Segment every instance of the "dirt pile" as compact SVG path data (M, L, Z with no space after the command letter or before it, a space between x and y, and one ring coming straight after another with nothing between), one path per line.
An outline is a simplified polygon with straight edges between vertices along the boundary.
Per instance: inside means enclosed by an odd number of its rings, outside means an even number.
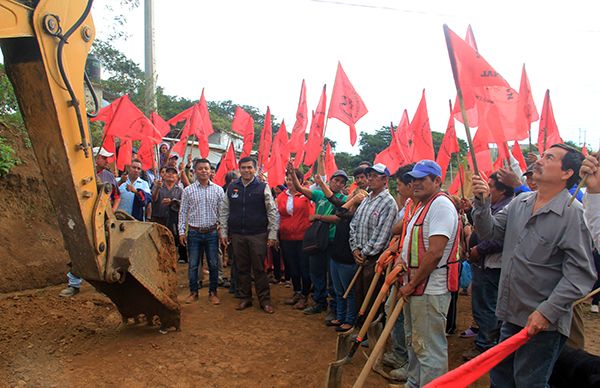
M13 168L10 174L0 179L0 261L0 292L6 292L43 287L64 282L67 269L68 255L63 246L63 240L56 219L55 211L28 139L24 130L6 125L0 122L0 136L6 138L16 152L22 163ZM56 179L63 179L66 177L56 177Z

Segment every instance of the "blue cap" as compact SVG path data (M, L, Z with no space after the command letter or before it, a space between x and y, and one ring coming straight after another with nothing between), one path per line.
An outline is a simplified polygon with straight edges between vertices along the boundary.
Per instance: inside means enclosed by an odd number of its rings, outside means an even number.
M442 175L441 171L441 167L435 161L429 160L422 160L415 164L415 165L411 171L404 174L414 178L418 179L423 178L429 175L433 175L439 177Z
M374 172L380 175L384 175L388 177L392 174L390 172L389 170L385 165L381 163L378 163L370 167L368 167L364 170L366 174L369 174L370 172Z

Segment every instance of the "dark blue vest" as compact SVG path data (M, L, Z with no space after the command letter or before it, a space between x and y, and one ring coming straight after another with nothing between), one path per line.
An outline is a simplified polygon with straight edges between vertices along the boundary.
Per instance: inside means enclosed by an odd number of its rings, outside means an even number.
M268 221L265 204L264 192L266 184L260 182L255 178L248 186L244 186L241 178L231 182L227 190L227 194L229 202L229 210L228 227L231 234L253 235L267 232L268 228Z

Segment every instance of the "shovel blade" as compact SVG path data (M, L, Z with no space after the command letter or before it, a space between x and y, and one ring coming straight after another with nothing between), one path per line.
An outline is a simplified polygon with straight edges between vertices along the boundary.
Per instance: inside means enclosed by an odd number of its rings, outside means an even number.
M353 343L352 337L356 330L353 328L349 330L338 334L336 345L336 360L340 360L348 355Z

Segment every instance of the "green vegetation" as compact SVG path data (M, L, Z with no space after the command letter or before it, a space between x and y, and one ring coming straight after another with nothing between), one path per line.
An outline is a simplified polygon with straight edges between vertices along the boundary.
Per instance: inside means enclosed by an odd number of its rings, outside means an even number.
M14 150L7 142L3 137L0 137L0 177L3 177L7 175L15 165L17 165L21 163L20 159L16 156L16 152Z

